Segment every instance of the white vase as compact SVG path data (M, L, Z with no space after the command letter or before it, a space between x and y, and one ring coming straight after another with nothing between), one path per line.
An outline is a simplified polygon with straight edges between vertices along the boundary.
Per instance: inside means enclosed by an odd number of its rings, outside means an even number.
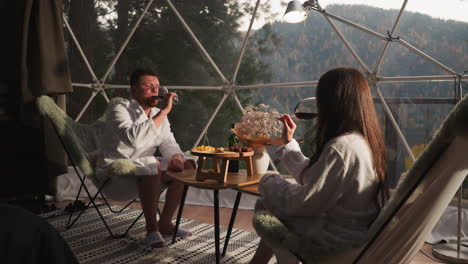
M254 150L254 154L252 157L252 165L254 174L264 174L267 172L269 164L269 160L270 160L269 156L265 150L264 148L257 148Z

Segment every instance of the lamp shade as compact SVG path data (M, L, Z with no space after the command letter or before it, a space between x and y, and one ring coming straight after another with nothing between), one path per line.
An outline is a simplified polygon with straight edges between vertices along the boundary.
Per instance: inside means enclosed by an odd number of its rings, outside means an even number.
M290 23L298 23L304 21L307 17L307 13L300 2L296 0L294 0L289 2L284 15L283 18L285 22Z

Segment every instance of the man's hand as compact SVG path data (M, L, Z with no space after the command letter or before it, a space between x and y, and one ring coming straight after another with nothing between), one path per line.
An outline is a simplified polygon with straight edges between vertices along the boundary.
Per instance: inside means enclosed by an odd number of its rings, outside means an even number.
M186 160L184 163L184 168L185 170L190 169L188 170L193 170L197 167L196 166L193 160Z
M183 156L179 154L175 154L175 156L174 154L169 162L167 170L168 169L169 171L178 172L183 170L184 169L184 165Z
M175 97L177 97L177 94L173 92L171 92L164 95L164 103L165 101L163 108L162 106L162 110L168 111L167 112L167 113L171 112L173 104L174 98Z

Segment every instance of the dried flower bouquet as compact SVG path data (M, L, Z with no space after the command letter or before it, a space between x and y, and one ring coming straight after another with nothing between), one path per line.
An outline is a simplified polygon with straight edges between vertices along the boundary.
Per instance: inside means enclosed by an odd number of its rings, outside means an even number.
M266 141L271 138L276 137L281 134L282 130L282 123L278 121L278 118L282 116L278 111L265 104L261 104L257 106L249 105L244 109L242 119L238 122L237 122L232 130L239 138L247 142L252 143L261 143Z

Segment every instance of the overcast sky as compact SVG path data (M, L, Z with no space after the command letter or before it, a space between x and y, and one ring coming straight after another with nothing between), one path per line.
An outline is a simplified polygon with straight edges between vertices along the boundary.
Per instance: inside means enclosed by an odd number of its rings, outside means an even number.
M408 0L405 10L413 12L417 12L429 15L436 18L457 20L459 21L468 22L468 0ZM387 9L400 9L403 4L404 0L318 0L319 4L324 8L330 4L362 4ZM286 7L281 5L281 0L260 0L263 1L270 1L273 12L278 13L278 20L282 21L282 16ZM254 23L254 29L258 29L263 25L264 21L260 20L256 23ZM245 20L242 30L247 30L250 17ZM286 3L290 1L283 1ZM300 0L302 3L304 0Z

